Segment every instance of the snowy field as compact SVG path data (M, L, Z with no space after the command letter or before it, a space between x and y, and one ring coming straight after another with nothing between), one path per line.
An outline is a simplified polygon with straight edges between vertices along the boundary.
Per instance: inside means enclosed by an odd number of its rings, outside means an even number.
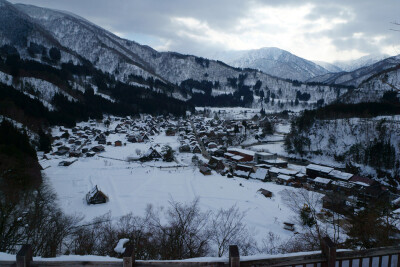
M249 119L255 116L256 115L260 116L260 108L253 109L253 108L232 107L195 107L196 111L202 111L205 109L210 110L214 113L218 113L218 116L225 119L236 119L238 120Z
M254 151L261 152L275 153L278 155L284 156L287 155L284 148L284 143L282 142L277 142L273 143L269 143L267 144L255 145L248 148Z
M234 205L238 206L240 210L246 212L245 222L253 233L259 242L271 231L283 238L290 237L293 233L283 229L282 222L291 221L292 213L282 202L281 193L283 189L296 190L294 188L253 180L247 180L239 178L228 178L214 172L208 176L201 174L196 166L191 165L192 153L182 153L176 155L177 162L167 163L160 161L153 161L144 163L123 161L129 156L135 155L137 149L144 151L151 145L150 143L128 143L123 147L106 146L106 151L94 157L80 158L68 167L58 166L59 161L65 160L65 157L52 156L45 164L48 168L43 171L58 196L60 205L66 213L85 215L85 221L89 221L95 217L111 212L113 219L131 212L135 215L143 215L147 206L151 203L155 208L167 207L169 201L188 203L199 197L201 209L215 211L221 208L227 209ZM86 205L85 195L96 185L109 197L110 201L106 204L94 205ZM169 144L175 149L179 144L176 136L168 137L163 133L154 137L152 144ZM257 192L261 187L274 193L272 199L266 198ZM125 134L111 134L107 140L124 140ZM177 166L177 165L185 167L163 168L158 167Z

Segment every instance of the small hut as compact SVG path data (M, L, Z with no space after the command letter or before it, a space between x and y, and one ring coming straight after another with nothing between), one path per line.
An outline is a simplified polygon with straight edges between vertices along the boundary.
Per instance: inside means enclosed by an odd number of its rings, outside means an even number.
M201 173L204 175L211 175L211 169L205 166L200 166L199 168Z
M294 231L295 229L294 224L292 223L287 222L283 222L283 227L285 230Z
M100 204L108 202L109 199L108 196L98 189L97 184L92 190L87 193L86 198L87 204Z
M261 188L257 191L259 192L267 198L272 198L273 194L272 192L262 188Z

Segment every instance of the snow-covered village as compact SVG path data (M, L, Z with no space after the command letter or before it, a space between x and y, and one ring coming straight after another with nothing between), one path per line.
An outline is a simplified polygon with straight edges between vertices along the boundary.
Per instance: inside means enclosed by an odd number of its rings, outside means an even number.
M115 4L105 0L91 1L0 0L0 266L176 266L329 266L400 266L400 57L398 13L400 2L390 0L388 6L369 0L363 2L295 1L176 1L121 1Z

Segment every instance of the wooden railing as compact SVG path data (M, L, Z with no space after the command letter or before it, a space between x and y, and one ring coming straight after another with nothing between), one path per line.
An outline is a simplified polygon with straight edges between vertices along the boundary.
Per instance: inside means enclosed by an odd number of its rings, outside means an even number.
M16 261L0 261L0 267L7 266L15 266L19 267L36 266L40 267L51 266L72 267L89 266L108 267L112 266L127 267L139 266L140 267L155 266L159 267L164 266L227 266L231 267L248 266L310 266L333 267L337 266L342 267L359 267L366 266L373 267L391 266L400 267L400 246L380 248L356 251L337 251L334 243L328 238L324 238L321 243L322 251L303 253L299 253L286 256L252 259L252 257L240 257L238 247L234 245L229 247L229 259L217 261L204 262L198 261L135 261L134 254L134 246L127 246L125 252L121 261L64 261L50 260L32 261L32 251L30 245L23 245L21 249L16 256Z

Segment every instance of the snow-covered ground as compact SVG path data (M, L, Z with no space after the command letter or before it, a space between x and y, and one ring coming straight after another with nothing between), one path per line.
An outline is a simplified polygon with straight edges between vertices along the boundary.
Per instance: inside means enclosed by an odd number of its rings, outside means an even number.
M282 202L281 192L285 189L296 190L296 189L272 183L266 183L256 180L249 180L238 178L228 178L213 171L212 175L206 176L200 173L198 167L194 166L191 161L193 154L189 153L180 153L176 155L177 162L168 163L160 161L153 161L144 163L123 161L128 157L136 154L138 149L144 152L152 145L158 144L162 146L168 143L175 151L180 144L176 136L167 137L164 132L153 137L153 141L149 143L128 143L123 147L105 146L105 152L92 157L82 157L68 167L58 166L59 162L67 158L59 156L51 156L45 163L48 167L43 172L57 194L61 208L68 214L78 213L85 216L85 221L89 221L95 217L111 212L113 218L117 218L131 212L136 215L143 215L149 204L155 207L167 207L169 201L188 203L199 197L201 209L215 211L221 208L227 209L234 205L246 213L245 221L249 228L255 235L257 240L261 241L270 231L284 238L292 236L292 232L284 230L282 223L290 220L295 215ZM104 204L90 206L86 204L85 195L96 185L109 197L110 201ZM118 139L125 143L125 134L110 134L106 140L112 142ZM261 187L274 193L270 200L257 192ZM58 130L54 130L52 135L57 134ZM167 166L171 168L158 168Z
M292 213L281 201L280 192L289 187L252 180L248 180L237 178L230 179L215 173L209 176L205 176L199 172L197 167L184 167L163 169L148 166L167 165L161 162L150 162L142 165L138 163L131 163L95 157L80 159L68 167L58 167L59 159L53 159L49 161L51 167L43 171L57 193L61 207L67 213L81 213L88 220L105 213L111 211L113 217L118 217L131 212L137 215L143 215L148 204L156 207L167 206L169 201L190 202L199 196L200 201L200 207L205 210L216 210L220 208L228 208L236 204L243 211L247 212L245 221L250 228L254 228L258 237L263 238L270 231L286 237L293 233L282 229L282 222L290 220ZM96 185L109 196L110 201L105 204L87 206L85 199L86 193ZM274 196L271 200L256 192L261 188L266 189L273 192ZM120 155L129 154L123 147Z
M283 144L283 142L274 142L276 143L271 143L259 145L255 145L248 148L254 151L260 152L264 152L275 153L282 156L287 155L287 154L285 151Z

